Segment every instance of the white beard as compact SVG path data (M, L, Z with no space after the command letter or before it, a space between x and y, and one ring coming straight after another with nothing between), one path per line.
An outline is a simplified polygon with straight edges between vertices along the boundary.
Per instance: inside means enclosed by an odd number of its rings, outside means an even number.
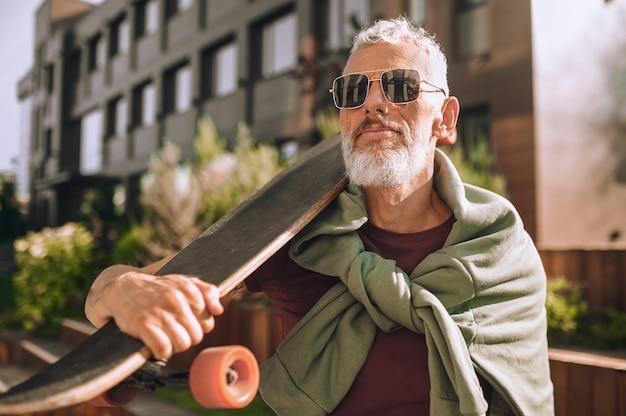
M432 134L426 131L411 131L405 127L396 123L376 121L393 129L396 133L399 140L375 142L370 143L364 147L356 149L354 143L359 131L369 123L363 123L352 131L345 133L342 142L343 155L347 174L352 183L359 186L386 188L395 188L410 181L421 174L428 165L427 157L430 153L427 146Z

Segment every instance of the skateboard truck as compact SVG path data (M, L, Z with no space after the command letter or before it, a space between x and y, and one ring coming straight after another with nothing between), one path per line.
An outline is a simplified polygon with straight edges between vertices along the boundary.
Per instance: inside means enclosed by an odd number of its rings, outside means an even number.
M250 403L255 397L259 382L259 374L257 361L252 352L242 346L225 346L205 349L194 360L189 370L168 367L165 360L149 360L126 380L88 401L89 404L100 407L115 407L122 406L130 402L136 395L138 391L154 392L158 388L168 387L172 388L189 387L195 400L206 407L219 408L238 408L243 407Z

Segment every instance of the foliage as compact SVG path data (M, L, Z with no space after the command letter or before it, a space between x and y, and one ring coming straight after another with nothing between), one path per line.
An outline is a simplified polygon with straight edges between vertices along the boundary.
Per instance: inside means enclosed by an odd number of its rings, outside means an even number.
M140 194L140 203L143 215L138 223L134 224L131 230L120 239L114 250L114 259L141 264L150 263L182 249L210 225L275 176L281 170L279 155L274 146L262 145L255 146L246 125L242 123L238 126L236 148L232 152L227 150L226 141L220 136L212 119L207 116L198 121L198 133L194 141L195 160L193 165L182 162L179 148L173 142L165 141L163 147L150 158L148 172L142 180Z
M214 122L210 116L205 116L200 118L197 125L198 131L194 141L194 146L195 166L202 166L223 154L226 150L226 143L225 138L221 137Z
M475 146L466 151L459 145L453 146L443 149L458 170L460 176L465 183L472 184L490 190L503 196L507 196L506 185L506 181L502 175L494 173L492 169L492 158L487 139L482 139L477 142Z
M218 219L244 200L255 191L271 180L281 169L279 154L275 147L261 144L255 147L248 128L244 123L239 123L237 133L237 146L233 153L225 152L198 166L198 173L202 180L202 187L206 209L206 227ZM215 136L212 140L219 140Z
M587 310L587 306L582 297L582 293L580 287L573 285L563 277L552 279L548 279L547 286L546 306L548 330L548 337L554 342L569 342L580 328L582 319L586 316Z
M590 332L590 336L586 338L590 347L615 349L613 348L620 348L622 349L626 347L626 314L614 309L607 309L605 312L605 316L604 321L592 324L589 331Z
M602 349L626 348L626 314L622 312L612 309L605 310L602 317L592 322L589 320L587 303L583 300L582 286L568 282L563 276L555 279L548 279L546 305L549 341L553 344L566 344L574 346Z
M121 235L116 241L112 250L111 261L114 264L129 264L137 267L141 266L139 254L143 252L138 234L139 227L134 227Z
M142 209L141 221L134 226L141 250L138 256L138 260L143 263L149 263L180 250L195 238L203 230L199 220L203 214L203 208L199 180L192 174L190 165L181 163L180 147L170 141L165 141L163 147L151 156L148 165L148 174L142 178L140 195L139 199Z
M39 232L29 232L26 236L15 241L15 258L19 270L13 275L16 306L16 315L24 329L49 334L56 330L62 317L74 314L82 314L82 301L96 271L92 248L93 238L85 227L76 223L69 223L59 228L45 228Z
M326 110L316 114L315 119L316 126L323 140L324 139L330 137L340 132L339 115L338 110L333 106L329 106Z

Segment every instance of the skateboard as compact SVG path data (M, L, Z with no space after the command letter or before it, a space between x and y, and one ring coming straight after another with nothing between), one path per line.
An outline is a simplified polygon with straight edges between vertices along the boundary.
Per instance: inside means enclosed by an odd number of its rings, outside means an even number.
M124 335L112 320L68 354L31 378L0 395L0 414L19 414L49 410L81 403L91 398L95 404L119 405L128 400L128 392L142 384L142 380L158 385L169 385L173 382L188 383L195 400L205 407L244 407L254 398L258 386L259 370L252 353L240 346L209 348L198 355L187 372L160 372L153 367L164 367L151 361L151 353L140 340ZM263 263L285 245L329 204L346 187L345 169L341 153L339 135L323 141L306 152L271 181L210 227L174 257L155 274L162 275L174 273L197 277L218 287L221 295L226 295L238 286Z

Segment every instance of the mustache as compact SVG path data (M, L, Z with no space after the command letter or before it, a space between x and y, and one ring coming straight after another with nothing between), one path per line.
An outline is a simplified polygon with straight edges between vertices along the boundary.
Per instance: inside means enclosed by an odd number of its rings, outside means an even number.
M402 137L402 142L408 140L409 133L402 124L388 120L379 116L369 116L343 136L348 140L346 144L353 146L356 139L363 131L375 124L391 130L401 137Z
M369 116L360 123L350 132L350 137L354 138L370 127L375 124L380 125L386 128L390 129L396 133L400 134L404 134L403 128L400 124L383 118L379 116L373 117Z

